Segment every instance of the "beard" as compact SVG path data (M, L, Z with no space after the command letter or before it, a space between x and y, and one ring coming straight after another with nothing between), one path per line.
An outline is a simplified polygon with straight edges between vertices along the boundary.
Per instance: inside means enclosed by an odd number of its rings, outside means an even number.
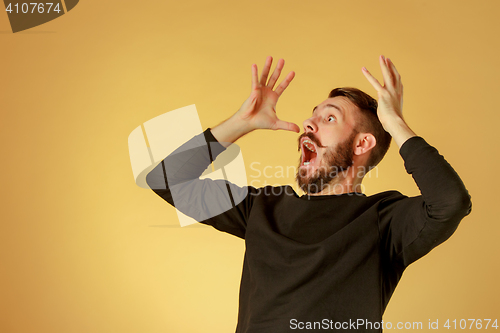
M335 148L331 147L326 150L319 166L310 176L301 172L301 159L299 162L298 170L295 178L299 186L305 193L312 194L320 193L322 191L334 182L341 181L345 176L341 172L348 169L353 163L353 146L355 137L358 132L354 129L349 138L342 142L337 144ZM299 141L304 136L308 137L320 146L318 140L310 133L305 133L299 137Z

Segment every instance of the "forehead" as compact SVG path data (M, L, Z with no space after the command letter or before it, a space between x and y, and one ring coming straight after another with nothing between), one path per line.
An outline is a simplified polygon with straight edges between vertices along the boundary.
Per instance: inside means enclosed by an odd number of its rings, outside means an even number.
M347 97L343 96L337 96L335 97L326 99L319 104L313 108L313 113L318 109L322 109L326 108L334 110L341 113L342 117L348 122L354 119L354 114L357 110L357 106L352 103Z
M347 112L351 111L352 112L356 107L347 97L343 96L337 96L335 97L326 99L316 106L319 108L324 106L328 104L331 104L339 106L345 111Z

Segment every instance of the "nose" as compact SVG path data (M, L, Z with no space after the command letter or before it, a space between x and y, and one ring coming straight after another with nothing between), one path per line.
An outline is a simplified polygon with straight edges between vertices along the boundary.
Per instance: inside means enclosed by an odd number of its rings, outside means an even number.
M314 120L314 117L313 117L306 119L303 123L303 127L305 132L311 132L315 133L317 130L317 126Z

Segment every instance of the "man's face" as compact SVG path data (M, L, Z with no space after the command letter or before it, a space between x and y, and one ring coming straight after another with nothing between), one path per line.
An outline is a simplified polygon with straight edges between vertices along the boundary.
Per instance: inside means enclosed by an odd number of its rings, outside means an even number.
M354 141L357 133L354 129L355 121L354 113L358 111L356 106L345 97L341 96L327 99L314 108L312 116L303 122L304 132L299 138L299 150L302 152L296 177L298 184L305 193L317 193L322 191L331 181L337 177L339 172L346 169L352 165L353 149Z

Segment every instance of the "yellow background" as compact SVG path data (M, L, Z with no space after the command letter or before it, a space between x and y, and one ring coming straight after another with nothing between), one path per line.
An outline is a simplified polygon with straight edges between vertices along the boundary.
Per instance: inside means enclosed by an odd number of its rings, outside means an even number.
M360 70L364 65L381 81L378 57L381 53L392 59L402 76L405 89L404 116L411 128L439 150L461 176L473 199L473 213L465 218L453 237L407 269L384 315L384 321L422 321L425 327L430 320L500 318L498 189L499 135L499 1L361 1L143 1L84 1L62 17L24 32L12 34L6 13L0 14L0 89L1 131L0 332L233 332L236 324L239 285L245 242L206 226L179 227L174 209L152 192L134 185L127 145L128 133L147 120L180 107L196 103L203 127L213 127L237 110L250 93L251 63L257 63L260 71L267 55L286 59L284 74L293 69L297 75L278 103L278 114L285 120L301 123L332 89L339 86L355 86L377 97ZM248 169L255 160L263 166L297 165L296 134L289 132L257 131L238 141ZM367 195L394 188L409 196L420 194L393 143L377 174L365 181ZM285 179L267 179L268 183L293 183L293 175Z

